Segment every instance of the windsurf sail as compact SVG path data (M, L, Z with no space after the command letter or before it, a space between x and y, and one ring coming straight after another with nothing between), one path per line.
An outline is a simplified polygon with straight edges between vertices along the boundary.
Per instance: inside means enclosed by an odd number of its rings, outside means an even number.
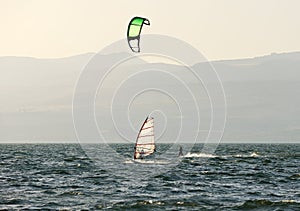
M133 17L129 23L127 32L127 36L128 44L132 51L138 53L136 52L140 52L140 36L143 25L150 25L150 21L148 19L140 17Z
M134 155L134 159L141 159L154 153L155 151L154 132L154 119L151 117L147 117L141 127L136 140Z

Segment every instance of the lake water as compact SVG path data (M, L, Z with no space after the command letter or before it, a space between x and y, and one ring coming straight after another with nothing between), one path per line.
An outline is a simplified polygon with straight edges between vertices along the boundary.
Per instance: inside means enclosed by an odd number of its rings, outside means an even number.
M169 156L135 163L132 159L133 144L112 144L109 148L123 156L115 156L103 145L89 145L94 154L87 152L87 148L74 144L0 144L0 210L14 209L69 210L93 210L97 209L126 210L264 210L300 210L300 144L220 144L214 154L200 153L202 145L195 145L191 153L186 153L183 158ZM170 146L166 144L159 144L157 148L157 154L162 154Z

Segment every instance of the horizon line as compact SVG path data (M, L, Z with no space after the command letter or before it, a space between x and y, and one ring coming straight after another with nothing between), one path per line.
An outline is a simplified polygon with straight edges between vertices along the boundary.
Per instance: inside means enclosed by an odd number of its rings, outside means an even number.
M59 57L43 57L27 56L23 55L25 56L20 55L14 56L15 55L0 56L0 58L10 58L8 57L15 58L25 58L32 59L47 60L66 59L74 57L76 57L84 55L94 55L99 54L96 52L84 52L86 53L75 54L67 56ZM206 58L208 62L212 62L229 61L238 60L251 59L260 58L268 56L279 55L287 54L300 53L300 50L295 50L297 51L279 52L271 52L268 54L266 54L254 56L235 58L224 58L209 60Z

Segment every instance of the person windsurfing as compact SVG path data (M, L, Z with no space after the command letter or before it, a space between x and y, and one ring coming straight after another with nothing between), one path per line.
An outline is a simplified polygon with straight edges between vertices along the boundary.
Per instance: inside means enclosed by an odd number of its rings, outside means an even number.
M180 146L179 151L178 157L179 156L183 156L183 150L182 146Z
M142 149L140 153L140 159L143 159L144 158L144 154L145 154L144 150Z

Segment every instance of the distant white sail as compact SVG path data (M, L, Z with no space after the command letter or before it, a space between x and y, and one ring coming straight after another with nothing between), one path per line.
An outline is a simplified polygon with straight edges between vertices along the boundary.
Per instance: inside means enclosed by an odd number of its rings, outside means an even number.
M154 132L154 119L151 117L147 117L142 126L140 129L140 130L137 137L135 146L134 159L141 159L154 153L155 151Z

